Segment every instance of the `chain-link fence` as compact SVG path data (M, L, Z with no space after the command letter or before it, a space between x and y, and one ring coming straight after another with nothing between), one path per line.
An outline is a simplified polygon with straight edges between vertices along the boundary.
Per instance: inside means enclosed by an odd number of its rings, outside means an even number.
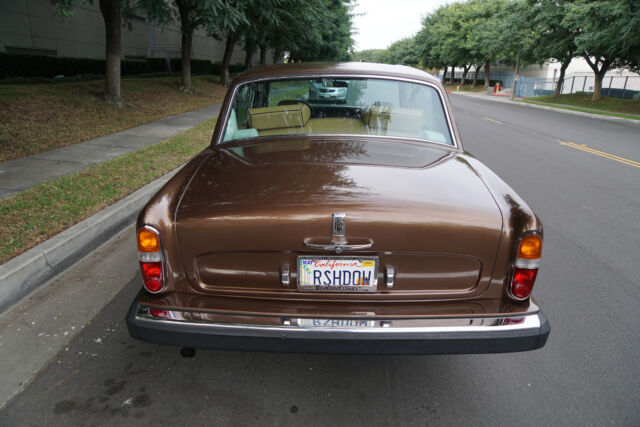
M605 96L629 99L640 99L640 76L630 76L605 76L602 83L602 95ZM557 82L551 79L533 78L520 77L516 89L516 96L521 97L536 97L555 94ZM560 94L584 93L593 93L595 84L595 77L586 75L584 76L572 76L565 79L561 87Z

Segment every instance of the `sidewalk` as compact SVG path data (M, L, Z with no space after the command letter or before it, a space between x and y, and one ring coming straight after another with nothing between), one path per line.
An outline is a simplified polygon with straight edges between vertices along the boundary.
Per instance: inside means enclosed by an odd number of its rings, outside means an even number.
M159 142L217 116L220 110L221 104L211 106L196 110L171 116L123 131L42 153L0 163L0 199L23 191L39 183L86 169L92 165L119 157L128 153Z
M520 106L541 109L561 113L576 115L597 119L617 122L628 123L640 126L640 120L636 120L619 117L570 110L548 106L535 104L524 102L512 101L510 96L491 95L484 92L451 91L449 95L460 95L474 98Z

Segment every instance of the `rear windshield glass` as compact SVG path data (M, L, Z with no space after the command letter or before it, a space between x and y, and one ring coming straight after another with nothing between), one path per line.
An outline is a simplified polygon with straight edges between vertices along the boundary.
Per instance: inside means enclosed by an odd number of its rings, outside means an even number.
M225 127L223 142L266 136L289 135L342 135L346 134L392 136L424 140L453 145L440 97L434 88L426 85L392 80L352 78L316 78L266 81L245 84L238 88L232 101L232 109Z

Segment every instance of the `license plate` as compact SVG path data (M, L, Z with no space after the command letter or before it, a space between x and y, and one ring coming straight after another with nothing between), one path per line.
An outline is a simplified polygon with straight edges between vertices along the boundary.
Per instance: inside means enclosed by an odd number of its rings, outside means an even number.
M316 319L302 318L298 320L298 326L313 328L369 328L374 327L376 321L372 320L354 319Z
M305 291L328 292L375 292L377 288L378 257L341 257L319 256L299 256L297 276L298 289Z

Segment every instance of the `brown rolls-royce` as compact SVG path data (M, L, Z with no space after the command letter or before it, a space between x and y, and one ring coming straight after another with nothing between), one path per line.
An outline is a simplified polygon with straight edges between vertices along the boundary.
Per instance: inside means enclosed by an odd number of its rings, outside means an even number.
M543 236L541 223L528 205L500 178L463 149L446 94L438 80L424 72L410 67L359 63L277 65L258 68L237 76L229 89L209 147L192 159L149 201L137 220L137 242L143 287L131 306L126 319L131 336L148 342L185 347L290 352L418 354L514 352L542 348L551 330L548 321L531 296L540 263Z

